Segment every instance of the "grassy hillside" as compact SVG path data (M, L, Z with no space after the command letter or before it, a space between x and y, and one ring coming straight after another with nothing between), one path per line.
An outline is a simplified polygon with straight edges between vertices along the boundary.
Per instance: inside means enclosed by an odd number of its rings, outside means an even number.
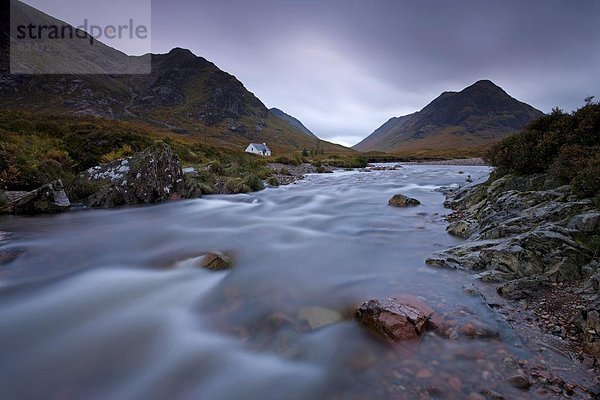
M128 156L149 146L160 140L170 145L180 157L184 166L193 166L202 171L210 170L212 174L204 174L202 184L214 184L217 177L239 183L242 179L269 178L270 172L266 167L267 162L274 161L293 163L307 162L320 163L331 161L331 165L338 163L343 166L353 164L362 165L362 161L335 151L338 147L321 144L319 154L312 157L303 157L302 152L296 150L277 153L280 148L276 147L276 157L268 159L244 153L245 146L214 146L214 141L205 142L201 136L177 134L168 129L158 129L136 121L117 121L99 117L58 115L22 112L0 111L0 190L30 190L56 179L63 179L70 198L76 201L86 197L99 188L82 181L77 175L87 168L122 157Z
M153 54L140 57L128 56L99 42L89 47L86 41L69 41L61 44L60 57L44 53L43 46L29 59L23 60L23 65L39 62L48 68L66 65L81 68L81 72L70 75L10 75L5 58L0 65L0 107L6 110L27 111L35 113L68 114L76 116L95 116L139 123L156 130L167 131L210 145L235 149L245 147L251 142L267 143L275 153L307 150L348 153L354 151L309 136L299 129L272 115L263 103L234 76L223 71L209 61L185 49L176 48L165 54ZM29 23L34 22L38 25L64 25L66 24L17 0L13 18ZM151 62L151 73L138 75L104 74L88 74L94 71L94 63L116 69L121 65L130 63L134 65ZM10 31L7 19L3 17L0 21L0 27L3 35ZM8 53L7 40L3 40L0 54Z

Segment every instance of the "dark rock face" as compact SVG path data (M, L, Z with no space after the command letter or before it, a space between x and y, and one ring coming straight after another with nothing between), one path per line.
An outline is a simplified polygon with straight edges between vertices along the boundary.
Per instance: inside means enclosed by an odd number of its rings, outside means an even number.
M449 233L469 239L465 244L452 248L429 259L427 264L447 267L468 269L480 272L479 278L490 281L509 280L538 277L556 282L578 280L584 277L582 268L592 260L594 250L575 238L578 233L590 234L598 230L599 213L592 211L593 206L591 200L580 200L572 196L570 186L561 186L545 175L534 175L529 177L505 176L491 183L453 190L447 194L446 206L454 209L460 218L448 227ZM528 280L521 280L519 285L532 285Z
M391 342L399 342L418 339L425 333L429 317L434 313L427 314L428 310L404 300L396 298L390 298L382 300L371 300L361 305L356 312L355 316L358 322L376 334Z
M64 190L63 182L59 180L44 185L39 188L29 192L20 192L13 195L9 192L7 194L8 202L1 211L14 214L36 214L55 213L69 210L71 206L70 202Z
M419 200L412 198L406 196L402 194L396 194L389 200L388 204L395 207L399 207L416 206L421 204Z
M157 144L128 158L123 159L91 168L83 173L84 177L90 180L104 182L108 185L103 189L88 198L87 203L90 207L107 208L128 204L139 204L154 203L171 199L180 199L184 189L182 168L178 157L167 144Z

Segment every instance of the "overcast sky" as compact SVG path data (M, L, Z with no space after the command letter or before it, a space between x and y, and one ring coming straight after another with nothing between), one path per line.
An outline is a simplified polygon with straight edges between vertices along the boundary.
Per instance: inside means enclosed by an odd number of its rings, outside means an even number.
M489 79L505 89L509 94L546 112L557 106L570 111L579 107L587 95L600 95L600 0L518 0L161 0L152 0L152 48L154 52L167 52L174 47L189 48L239 79L269 107L277 107L298 118L311 130L322 138L348 145L355 144L390 118L418 111L443 91L459 90L480 79Z

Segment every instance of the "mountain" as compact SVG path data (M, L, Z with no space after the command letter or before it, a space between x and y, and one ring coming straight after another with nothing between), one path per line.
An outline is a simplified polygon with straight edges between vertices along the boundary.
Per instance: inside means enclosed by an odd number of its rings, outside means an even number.
M459 92L444 92L419 112L400 117L392 118L353 148L362 152L373 151L396 152L433 149L460 149L477 147L491 143L517 132L530 121L543 115L542 112L509 96L503 89L488 80L481 80Z
M302 122L290 115L277 108L271 108L269 111L271 114L285 121L290 125L303 132L309 136L314 138L318 137L309 130L309 129L304 126Z
M60 57L42 58L44 67L74 67L82 72L68 75L10 75L5 56L0 68L0 108L34 112L97 116L112 119L132 121L174 134L200 137L209 144L234 148L245 148L249 142L267 143L275 153L304 149L320 148L328 152L352 153L353 150L309 136L303 131L269 112L266 106L235 77L219 69L216 65L186 49L176 48L165 54L150 54L140 57L129 56L97 41L93 46L85 46L84 42L68 45L60 44ZM18 1L12 0L14 6L12 15L40 25L69 25ZM83 72L94 71L93 61L106 68L138 66L148 61L151 66L151 74L91 74ZM10 28L3 17L1 38L5 40ZM0 52L4 55L8 53L7 41L3 40ZM20 65L27 66L27 58Z

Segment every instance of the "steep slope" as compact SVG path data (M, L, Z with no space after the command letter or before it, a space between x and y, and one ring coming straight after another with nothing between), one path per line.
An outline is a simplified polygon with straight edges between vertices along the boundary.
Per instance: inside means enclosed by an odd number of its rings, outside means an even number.
M71 75L11 75L4 62L0 74L0 108L47 113L65 113L75 115L90 115L113 119L133 120L160 130L165 130L184 135L201 137L208 144L233 148L245 147L249 142L265 142L277 153L295 150L321 148L328 152L352 153L353 150L308 136L302 131L270 113L266 106L238 80L202 57L198 57L188 50L176 48L166 54L154 54L146 56L151 58L151 73L144 75L75 74ZM62 62L69 63L87 62L96 58L119 65L123 62L137 63L142 58L128 56L107 46L96 43L96 53L90 54L79 48L61 50ZM19 2L14 0L19 11L30 21L34 19L39 25L67 24ZM7 28L3 22L2 31L5 36Z
M489 80L481 80L459 92L445 92L419 112L390 120L353 148L360 151L374 151L397 152L408 150L437 149L456 149L480 146L494 142L519 131L528 122L543 115L540 111L511 97L502 89Z
M303 132L309 136L314 138L318 137L309 130L309 129L304 126L302 122L290 115L277 108L272 108L268 110L271 114L285 121L290 125L295 128Z

